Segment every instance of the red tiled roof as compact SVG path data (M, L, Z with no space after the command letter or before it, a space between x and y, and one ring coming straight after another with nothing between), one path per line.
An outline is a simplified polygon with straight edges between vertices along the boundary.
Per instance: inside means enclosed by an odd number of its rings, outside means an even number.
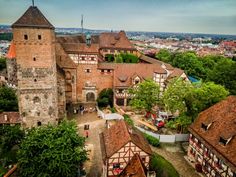
M99 44L100 48L110 48L125 49L136 50L132 43L131 43L127 37L125 32L123 31L118 32L120 33L111 32L101 33L99 37Z
M170 75L169 75L167 79L168 79L168 80L176 77L180 77L184 72L184 71L178 68L174 68L174 69Z
M12 28L21 27L36 27L45 28L54 29L53 25L49 22L46 18L36 6L30 6L27 10L12 26Z
M148 143L140 132L137 130L132 129L131 127L127 125L124 120L121 120L116 122L116 124L112 126L108 129L103 132L100 137L101 141L101 145L103 157L104 160L110 157L120 149L126 144L131 141L133 143L145 152L149 154L151 154L152 153L151 148L150 148ZM128 130L132 130L132 132L130 131Z
M13 59L17 57L16 56L15 46L13 42L11 42L7 55L8 60L9 59Z
M129 162L125 168L121 173L119 176L120 177L146 177L146 173L147 169L146 168L142 162L138 154L135 154Z
M210 146L211 150L215 150L219 155L225 159L224 161L236 169L236 96L229 96L224 100L216 104L202 112L199 115L195 121L189 128L190 132L192 133L203 141L208 145ZM232 138L227 145L223 145L219 143L220 136L221 138L228 139L232 137ZM207 125L212 122L212 124L206 132L203 128L201 128L203 122L206 126Z
M19 114L19 112L4 112L0 113L0 124L16 124L21 123L22 120Z
M60 68L76 68L76 65L65 52L60 43L56 43L56 62Z
M136 76L140 77L141 80L148 79L152 79L153 77L153 73L166 74L166 71L158 64L125 64L121 63L123 64L115 64L114 67L115 74L114 75L114 86L117 87L128 87L132 85L132 80L134 76ZM123 77L127 78L126 81L121 82L123 81L119 78L125 78Z

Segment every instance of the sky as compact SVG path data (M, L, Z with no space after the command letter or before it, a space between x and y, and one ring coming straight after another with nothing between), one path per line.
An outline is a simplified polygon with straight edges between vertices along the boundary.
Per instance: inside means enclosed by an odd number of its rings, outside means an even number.
M236 0L35 0L35 4L52 24L56 27L81 27L81 13L84 17L84 28L93 29L118 30L135 31L171 32L209 33L210 34L236 34ZM0 24L13 24L27 9L32 4L32 0L0 0Z

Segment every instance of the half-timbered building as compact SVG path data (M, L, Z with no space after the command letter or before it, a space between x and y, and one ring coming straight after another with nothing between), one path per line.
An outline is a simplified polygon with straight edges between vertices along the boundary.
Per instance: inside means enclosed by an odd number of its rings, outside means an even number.
M204 174L208 177L236 177L236 96L230 96L224 100L218 103L204 111L200 113L198 117L193 124L189 127L190 135L188 153L189 159L195 163L200 165Z
M118 176L125 168L135 154L138 154L141 160L145 167L146 168L148 169L149 167L150 156L152 153L151 149L148 143L139 131L132 129L125 121L121 120L122 121L119 121L114 125L100 134L101 147L102 151L103 163L103 176L105 177L110 176L108 177Z

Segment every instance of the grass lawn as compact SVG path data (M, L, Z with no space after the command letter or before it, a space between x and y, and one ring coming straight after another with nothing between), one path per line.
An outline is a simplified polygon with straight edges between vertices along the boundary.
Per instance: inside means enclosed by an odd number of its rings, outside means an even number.
M155 153L154 153L151 159L150 167L150 171L151 170L155 171L158 177L179 177L179 174L178 173L171 163L166 160L166 159L159 155Z

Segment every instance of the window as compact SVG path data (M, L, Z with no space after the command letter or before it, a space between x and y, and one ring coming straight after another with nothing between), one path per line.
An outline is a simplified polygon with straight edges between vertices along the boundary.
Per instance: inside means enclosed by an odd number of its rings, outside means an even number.
M113 165L113 169L121 168L120 167L120 163L114 163Z
M201 128L205 130L206 131L208 126L203 123L201 124Z
M28 35L24 35L24 39L27 40L28 40Z
M91 69L85 69L86 74L87 73L91 73Z
M36 58L34 56L33 61L36 61Z
M94 61L96 59L93 57L91 57L91 60Z
M85 57L80 58L83 60L85 60Z
M223 139L225 138L220 137L219 143L225 146L227 144L227 140Z
M116 104L119 106L124 106L124 99L116 99Z
M33 102L36 103L40 103L40 98L36 96L36 97L33 98Z
M123 89L118 89L118 93L123 93Z
M112 70L108 69L107 72L110 73L111 71Z
M102 69L101 72L104 73L105 71L106 70Z
M145 159L147 158L143 157L142 158L142 162L145 162Z
M34 79L34 82L37 82L37 79Z
M38 35L38 40L41 40L42 39L41 35Z
M41 126L42 124L39 120L37 123L38 126Z

